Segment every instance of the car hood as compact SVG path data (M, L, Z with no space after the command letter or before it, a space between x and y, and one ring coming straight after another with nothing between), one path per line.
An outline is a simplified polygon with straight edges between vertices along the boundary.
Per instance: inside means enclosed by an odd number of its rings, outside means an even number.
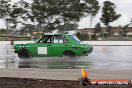
M85 42L80 41L82 42L79 43L87 47L92 47L90 48L94 47L92 45Z

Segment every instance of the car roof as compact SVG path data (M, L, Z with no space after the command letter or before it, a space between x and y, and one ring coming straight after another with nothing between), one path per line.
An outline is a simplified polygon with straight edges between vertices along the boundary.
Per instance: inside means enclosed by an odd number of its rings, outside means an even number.
M59 35L71 35L73 34L69 34L57 33L46 33L43 35L54 35L52 36L56 35L54 36Z

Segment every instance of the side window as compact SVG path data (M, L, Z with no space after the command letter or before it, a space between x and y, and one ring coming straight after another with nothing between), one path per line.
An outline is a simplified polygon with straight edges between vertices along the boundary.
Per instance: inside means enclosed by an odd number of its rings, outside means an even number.
M37 40L36 43L53 43L53 40L54 36L49 35L45 35L47 36L44 36Z
M54 36L54 43L67 43L67 40L62 36Z
M53 36L47 36L47 37L43 39L43 43L53 43Z
M42 36L44 37L40 37L36 42L37 43L42 43L49 37L47 36Z

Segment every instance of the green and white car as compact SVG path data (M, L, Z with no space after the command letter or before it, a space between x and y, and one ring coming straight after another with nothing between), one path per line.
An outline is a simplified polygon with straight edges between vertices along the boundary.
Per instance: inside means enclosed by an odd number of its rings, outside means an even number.
M23 58L36 57L46 57L61 56L65 56L63 55L70 56L78 56L87 55L92 52L93 46L82 42L74 35L70 34L44 34L44 35L40 37L37 41L33 43L21 44L16 44L14 45L15 53L17 53L19 58Z

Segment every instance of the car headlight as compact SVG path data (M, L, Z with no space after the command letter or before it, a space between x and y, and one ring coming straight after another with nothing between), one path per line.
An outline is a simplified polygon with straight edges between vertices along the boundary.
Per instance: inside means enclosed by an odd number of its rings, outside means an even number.
M76 46L72 45L73 50L74 49L77 49L81 47L78 45L77 46L75 45Z

